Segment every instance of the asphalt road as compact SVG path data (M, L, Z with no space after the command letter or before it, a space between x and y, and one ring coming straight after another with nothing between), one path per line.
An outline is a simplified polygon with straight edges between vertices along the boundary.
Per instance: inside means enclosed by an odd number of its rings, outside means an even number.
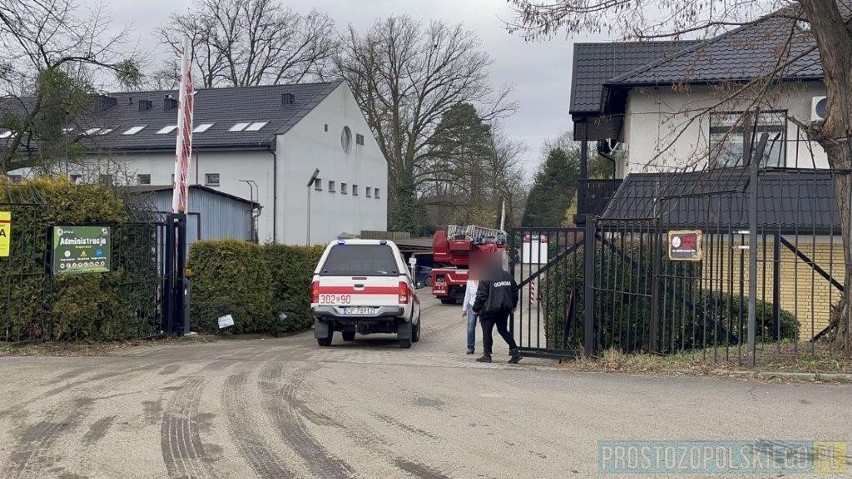
M757 383L733 380L566 373L549 361L524 359L518 366L506 364L507 348L498 340L494 364L481 365L465 354L464 322L459 307L443 306L425 297L423 339L409 350L398 349L390 337L343 343L338 334L332 348L318 348L310 333L282 339L220 341L211 343L135 348L107 357L49 358L1 358L0 366L0 478L83 477L134 478L184 477L457 478L515 478L590 477L597 475L597 440L695 439L852 440L852 386Z

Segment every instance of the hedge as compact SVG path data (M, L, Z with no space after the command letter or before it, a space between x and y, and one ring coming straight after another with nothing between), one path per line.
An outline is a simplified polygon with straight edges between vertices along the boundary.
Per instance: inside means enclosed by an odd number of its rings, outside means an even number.
M129 219L134 212L110 189L97 185L73 185L64 178L39 178L17 184L4 180L0 181L0 197L5 204L0 209L12 212L10 257L0 259L0 275L4 278L0 303L0 339L8 341L30 340L79 341L119 340L148 335L155 333L157 273L155 258L151 251L154 227L130 225ZM113 272L51 278L46 271L47 233L53 225L106 224L112 226Z
M310 284L314 270L324 250L323 246L310 247L269 244L264 247L265 258L272 275L273 308L278 318L284 312L285 319L276 324L276 328L272 333L299 331L309 328L313 323L313 317L310 310Z
M251 243L234 240L199 241L192 245L187 265L191 287L190 300L191 330L201 332L218 332L218 318L228 314L232 315L235 325L223 332L230 333L256 333L269 331L273 322L271 275L263 254L262 246Z
M702 263L674 262L663 256L661 270L665 275L665 285L660 287L658 301L658 352L666 353L712 346L732 345L746 342L747 297L701 289ZM647 250L640 255L637 244L625 244L622 255L608 249L595 260L595 340L597 350L616 348L624 352L648 351L651 343L652 283L650 276L652 270L651 257ZM548 348L580 346L583 339L583 319L585 310L583 248L577 251L579 262L572 255L552 267L540 282L540 306L543 310ZM756 319L756 340L764 342L798 338L799 323L792 313L781 309L776 322L772 303L757 300ZM572 288L575 292L573 322L569 324L568 339L569 344L565 344L565 322Z
M188 263L191 285L190 309L192 330L201 332L214 333L219 332L217 318L229 313L234 317L235 327L222 330L222 334L241 333L260 333L273 335L304 330L312 326L313 320L310 309L310 284L313 271L323 252L324 247L305 247L270 244L262 246L234 240L200 241L192 245Z

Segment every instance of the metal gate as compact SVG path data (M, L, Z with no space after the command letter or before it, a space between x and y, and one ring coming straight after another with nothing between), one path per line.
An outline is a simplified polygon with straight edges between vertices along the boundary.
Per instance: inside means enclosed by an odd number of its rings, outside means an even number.
M587 239L586 228L518 228L512 230L509 236L510 270L518 283L520 291L519 304L510 322L510 329L515 337L521 353L526 356L555 357L573 357L584 347L585 335L583 301L585 293L585 275L587 258L584 254Z

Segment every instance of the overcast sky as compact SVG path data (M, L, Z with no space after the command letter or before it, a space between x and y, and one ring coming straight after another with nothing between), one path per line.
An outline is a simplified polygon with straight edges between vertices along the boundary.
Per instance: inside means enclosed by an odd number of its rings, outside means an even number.
M330 15L340 29L351 23L358 31L366 31L376 19L399 14L407 14L415 18L424 20L439 19L449 23L462 23L466 29L474 31L481 38L484 48L494 60L491 72L492 80L496 86L507 82L515 86L514 97L521 108L515 115L505 121L506 132L527 146L525 161L528 171L532 171L539 160L541 146L544 141L570 129L569 107L572 42L591 38L558 39L529 43L516 34L512 35L505 30L503 21L512 19L512 12L505 0L288 0L284 5L303 13L314 7ZM103 0L119 24L129 20L142 48L160 56L166 55L165 49L158 45L153 33L154 29L164 24L172 12L187 12L193 0Z

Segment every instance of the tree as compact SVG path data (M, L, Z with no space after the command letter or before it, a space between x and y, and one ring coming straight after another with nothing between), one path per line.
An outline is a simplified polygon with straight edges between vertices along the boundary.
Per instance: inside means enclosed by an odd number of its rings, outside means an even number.
M530 191L522 220L522 227L555 227L563 225L565 221L566 212L576 200L577 184L579 177L579 151L576 146L569 149L557 145L549 150L536 175L533 187Z
M0 4L0 41L4 54L0 64L0 96L4 97L0 110L0 128L11 132L4 146L0 171L4 172L26 166L50 167L65 152L78 148L76 140L65 133L95 106L92 101L97 83L104 74L111 74L121 86L132 86L140 81L139 62L135 56L122 51L124 32L113 35L107 35L109 20L102 10L83 16L72 0L7 0Z
M179 57L185 36L191 38L194 68L201 74L196 77L204 87L229 86L246 86L268 84L295 83L310 79L322 79L328 71L335 46L333 21L329 17L314 10L305 16L283 6L275 0L200 0L191 13L181 15L173 14L168 24L157 31L163 43L170 46ZM172 71L171 65L166 65L164 72Z
M852 98L848 93L852 88L852 34L849 4L837 0L753 1L736 2L693 0L675 0L664 2L561 0L545 3L534 0L507 0L517 9L519 22L509 28L525 32L530 37L551 35L561 30L571 33L609 30L634 39L645 40L665 38L679 39L684 36L712 36L732 27L762 21L771 21L774 28L767 29L766 38L756 39L767 43L766 54L768 60L764 77L726 88L726 100L737 98L744 99L754 106L758 105L773 93L775 85L796 62L811 53L818 52L827 96L827 108L824 120L812 121L788 118L804 131L808 139L821 145L827 154L829 165L836 170L848 172L852 166ZM848 174L834 175L836 199L840 213L845 259L845 288L833 326L834 343L842 351L852 355L852 209L849 192L852 188L852 177Z
M361 36L350 26L336 61L339 72L348 81L388 163L389 173L389 226L395 230L412 231L416 225L415 215L417 190L424 177L418 177L418 166L424 162L443 115L460 102L481 106L482 121L491 121L511 111L512 105L506 103L507 89L495 92L489 83L488 70L492 60L481 48L479 39L471 32L465 30L459 25L453 27L437 21L426 24L418 23L405 15L377 21L369 32Z

